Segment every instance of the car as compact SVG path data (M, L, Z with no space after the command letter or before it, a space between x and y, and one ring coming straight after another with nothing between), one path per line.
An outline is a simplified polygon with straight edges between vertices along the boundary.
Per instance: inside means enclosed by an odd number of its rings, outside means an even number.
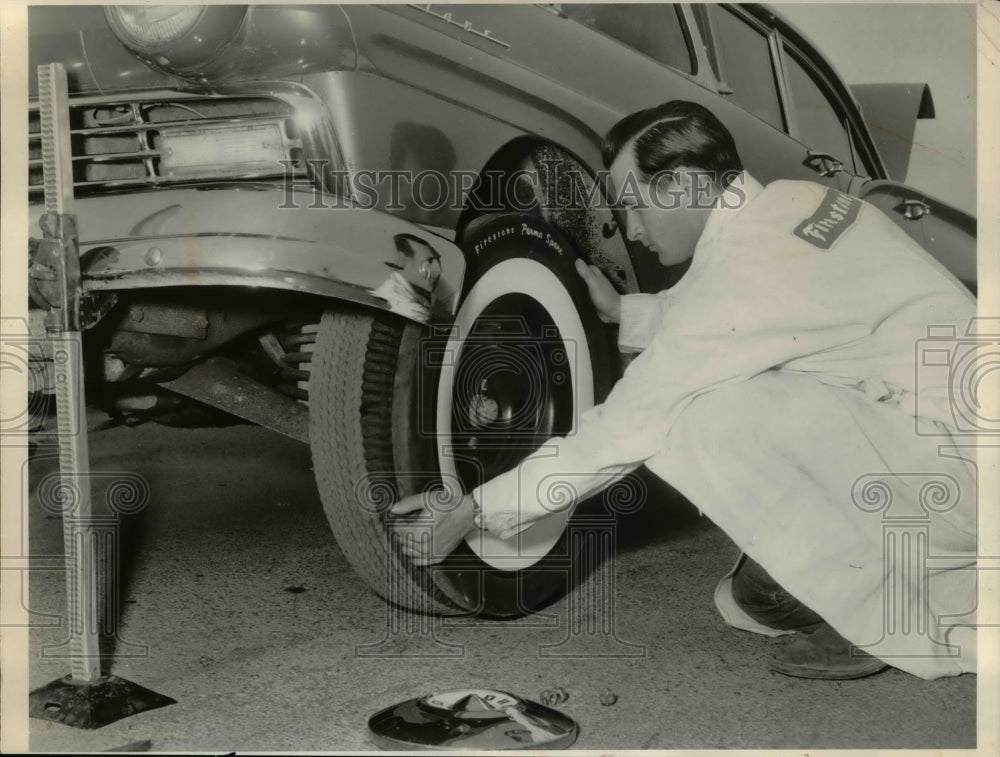
M599 267L622 293L661 291L681 278L685 267L664 268L648 250L624 237L620 215L601 173L601 137L622 115L672 99L692 100L714 111L733 133L746 167L760 182L805 178L863 198L882 209L972 290L975 286L975 220L903 182L916 119L934 116L932 95L925 85L887 83L850 89L814 45L776 12L764 6L699 4L481 5L348 5L32 6L29 15L31 64L62 63L68 73L72 166L79 240L88 396L118 420L195 426L243 420L309 443L317 487L335 538L358 575L391 603L420 612L510 617L537 610L567 591L567 580L595 559L580 519L605 524L617 511L608 497L550 516L513 543L471 538L437 567L415 567L388 534L389 505L403 495L450 486L464 490L511 467L553 435L572 434L580 413L602 400L624 368L613 326L601 323L573 266L578 257ZM37 90L29 109L31 228L38 234L43 184ZM31 280L36 308L49 305L44 280Z

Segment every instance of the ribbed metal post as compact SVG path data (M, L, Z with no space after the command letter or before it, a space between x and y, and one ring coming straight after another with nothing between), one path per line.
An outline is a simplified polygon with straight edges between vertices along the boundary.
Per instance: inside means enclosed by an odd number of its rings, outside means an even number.
M71 675L74 683L89 683L101 678L100 664L98 595L99 591L97 560L89 547L88 533L93 517L86 419L79 311L79 265L76 246L64 244L61 249L60 301L48 324L53 350L61 486L64 502L63 526L67 581L68 620L71 644ZM73 185L67 78L65 68L57 62L38 68L40 119L46 212L57 220L47 232L60 238L75 237L73 210Z
M113 675L102 676L100 643L102 630L117 641L117 517L102 504L98 513L92 500L85 404L80 309L82 287L76 221L73 211L73 184L67 77L62 65L55 63L38 67L40 109L46 213L40 219L44 238L38 242L31 274L43 288L43 297L49 309L45 325L51 342L54 367L60 471L59 489L67 576L68 643L71 673L29 693L30 716L84 729L97 728L130 715L174 703L172 699ZM102 622L102 593L107 606Z

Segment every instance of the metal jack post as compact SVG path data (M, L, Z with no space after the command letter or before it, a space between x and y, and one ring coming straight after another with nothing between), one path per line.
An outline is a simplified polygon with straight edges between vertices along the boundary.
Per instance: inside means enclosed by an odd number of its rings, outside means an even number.
M91 730L136 713L174 703L171 699L113 675L102 675L100 598L117 576L108 576L108 566L118 565L107 550L115 548L107 537L109 513L96 512L90 496L89 458L85 410L80 308L82 292L73 191L67 77L62 64L40 65L38 72L46 212L41 223L44 237L35 244L31 274L32 295L50 308L45 322L54 360L64 542L67 576L67 596L71 674L30 693L30 716ZM105 607L106 612L118 612L117 607Z

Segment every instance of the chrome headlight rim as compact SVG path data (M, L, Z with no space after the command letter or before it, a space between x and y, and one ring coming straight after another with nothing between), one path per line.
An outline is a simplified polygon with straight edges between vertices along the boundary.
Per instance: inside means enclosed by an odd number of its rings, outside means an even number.
M208 6L202 5L132 5L134 6L123 5L119 6L105 6L104 10L107 21L112 30L119 39L128 46L152 52L166 48L180 40L198 25ZM189 16L178 29L160 39L155 39L148 35L143 36L136 33L136 27L144 22L130 18L129 14L150 14L158 11L171 12L175 15Z
M194 5L105 6L104 12L107 23L118 40L138 58L152 67L176 73L183 73L202 70L235 42L248 14L249 5L204 4ZM157 40L154 35L143 35L134 32L137 22L126 20L126 14L131 12L150 14L157 11L186 13L190 16L172 32Z

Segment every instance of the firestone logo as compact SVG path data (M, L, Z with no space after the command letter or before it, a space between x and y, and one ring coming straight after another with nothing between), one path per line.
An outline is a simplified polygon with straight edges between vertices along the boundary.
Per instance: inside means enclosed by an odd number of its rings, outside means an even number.
M829 250L844 233L854 225L860 212L861 204L859 200L829 188L824 198L817 210L794 230L795 235L822 250Z

